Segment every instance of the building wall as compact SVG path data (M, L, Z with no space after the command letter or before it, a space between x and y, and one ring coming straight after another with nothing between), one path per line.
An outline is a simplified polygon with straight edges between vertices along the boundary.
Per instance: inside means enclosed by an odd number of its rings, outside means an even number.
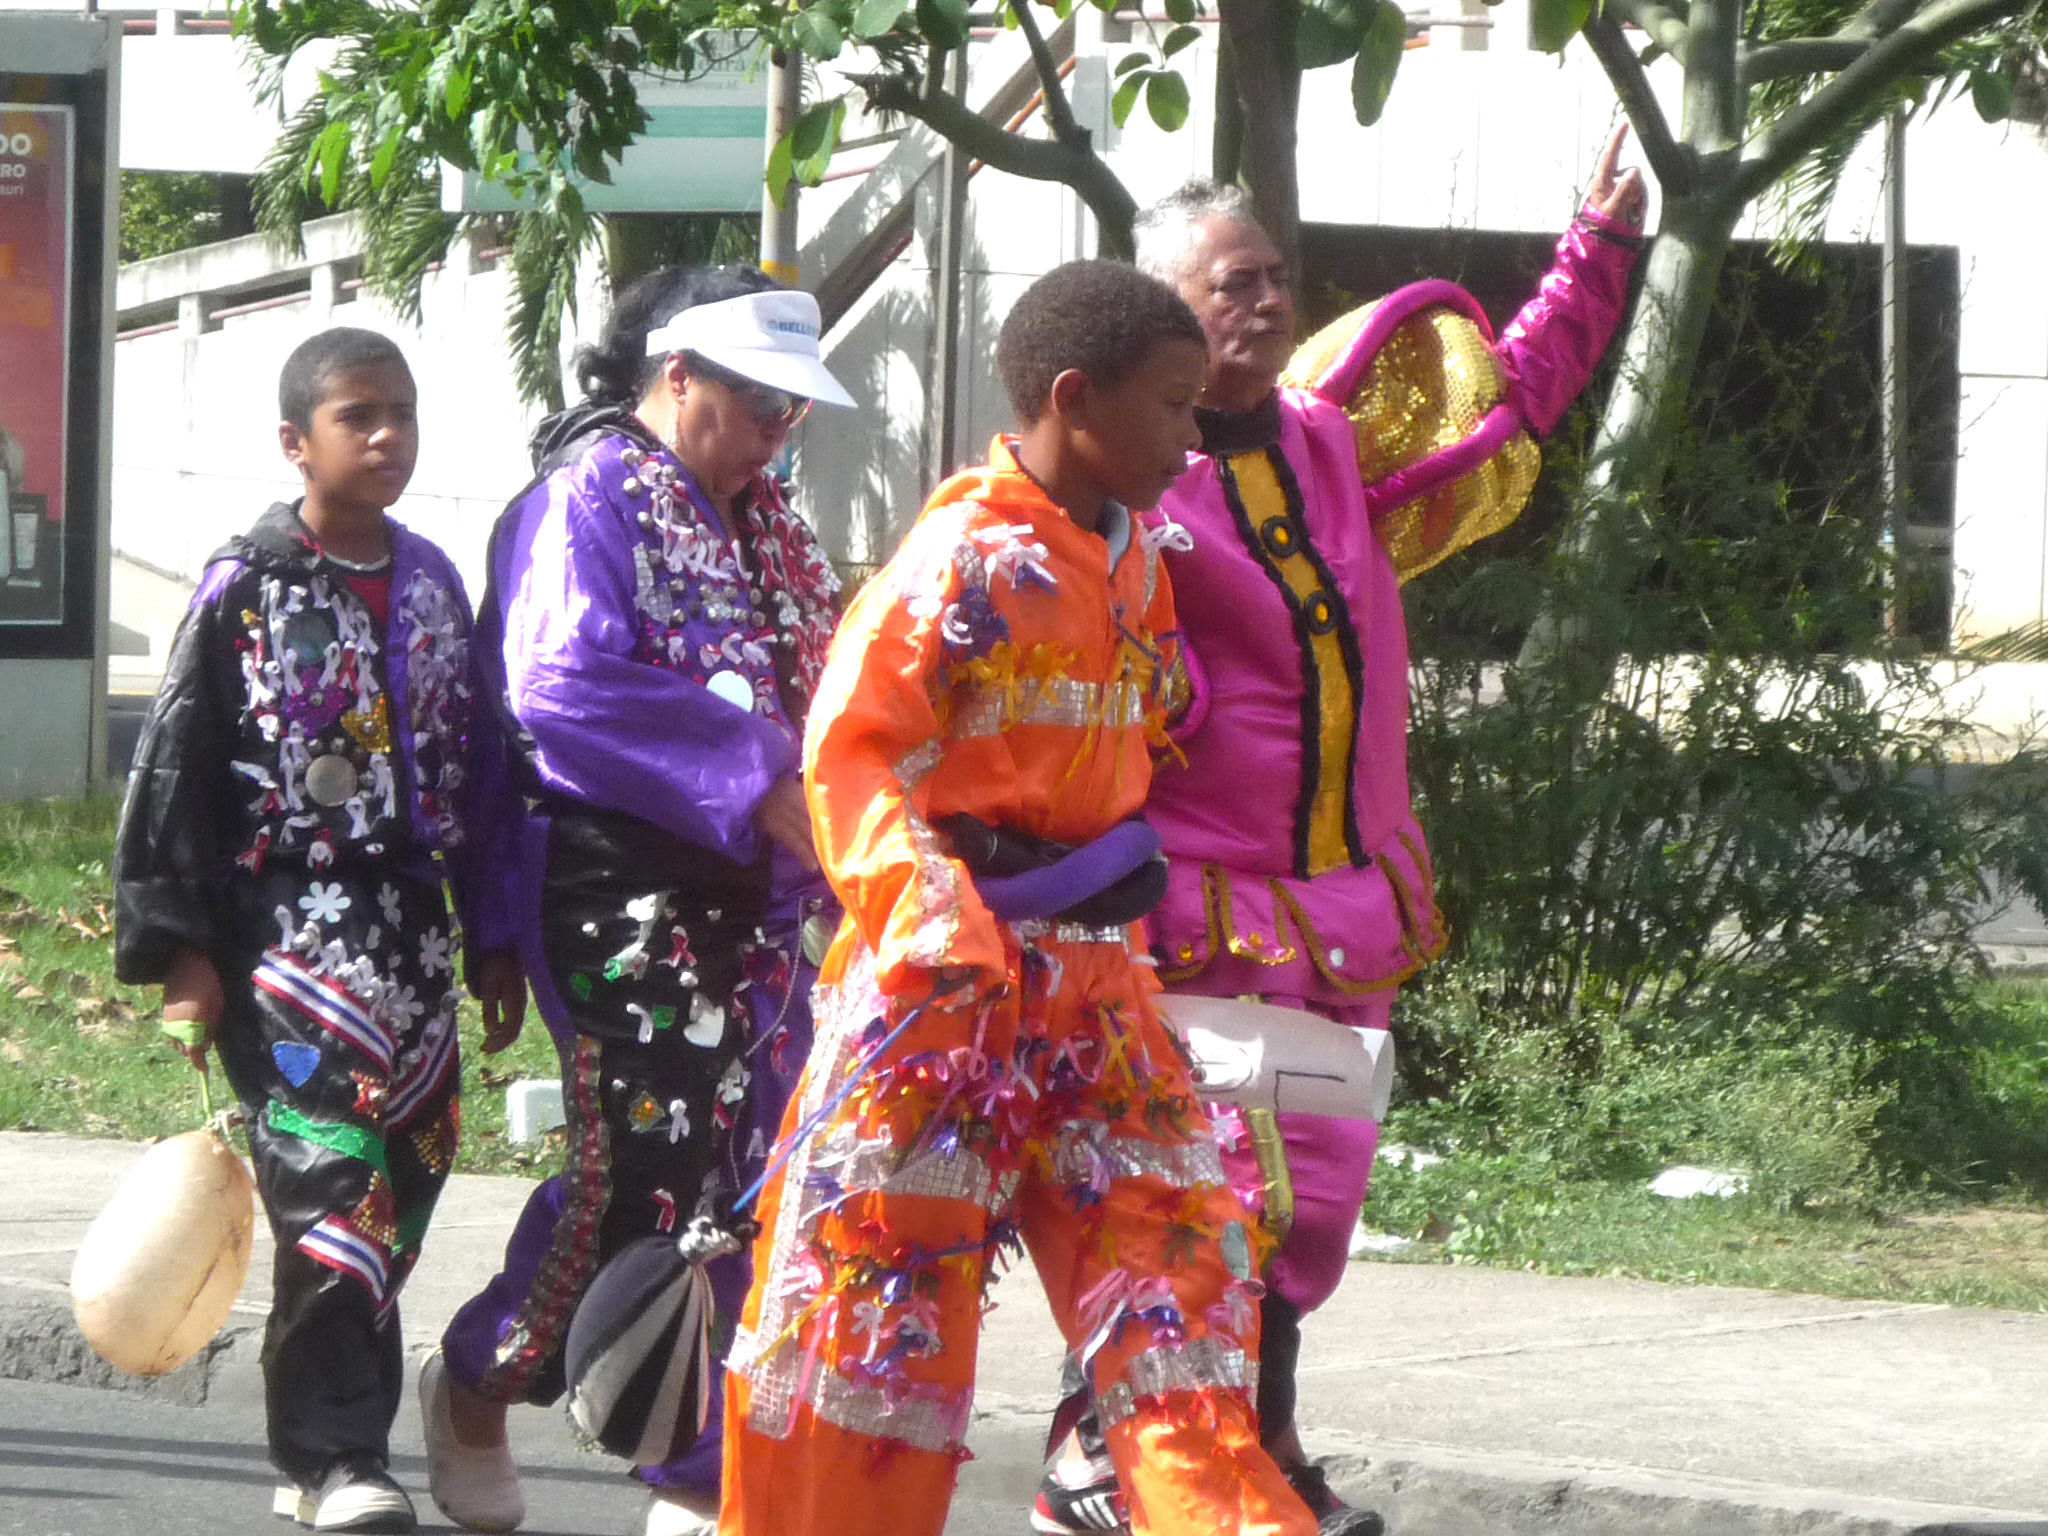
M525 440L537 413L517 400L503 342L508 276L494 265L457 262L427 278L417 328L351 286L345 260L302 269L307 292L218 320L208 311L251 302L216 285L246 282L251 269L275 273L280 265L259 236L129 266L121 275L123 317L160 311L168 297L184 311L182 318L117 342L114 447L114 542L117 553L167 574L195 580L210 553L274 502L299 496L298 475L281 456L276 383L283 360L300 341L331 325L355 325L389 334L401 343L420 387L421 447L417 470L394 516L450 549L474 595L481 592L485 543L494 515L530 475ZM315 256L325 244L347 249L354 240L331 221L308 235Z
M436 274L417 331L365 299L327 307L317 290L303 302L123 341L117 349L115 548L161 569L190 575L218 541L292 486L273 442L275 368L291 345L327 322L367 323L403 336L423 387L421 468L398 514L449 545L466 572L477 572L491 513L526 477L524 438L534 412L517 402L503 358L504 277L491 269ZM1961 452L1956 511L1957 640L1968 640L2048 617L2048 289L2037 269L2048 240L2048 152L2030 129L1982 125L1965 102L1942 109L1908 136L1908 240L1957 246L1963 275ZM1491 31L1432 28L1429 46L1410 50L1382 123L1366 130L1352 120L1345 67L1313 72L1304 84L1301 157L1303 217L1314 221L1549 232L1563 226L1619 109L1591 57L1576 45L1562 62L1527 50L1525 0L1491 9ZM931 487L936 142L915 128L890 147L847 154L844 175L802 198L806 282L815 286L906 186L919 189L918 235L827 339L827 359L863 406L858 412L819 408L797 434L800 500L836 554L861 561L884 557ZM1036 274L1095 248L1094 222L1072 193L983 169L971 182L961 344L960 451L971 460L1009 419L993 369L993 338L1011 302ZM1141 203L1208 167L1214 31L1187 54L1196 113L1181 133L1163 134L1139 110L1123 130L1108 121L1108 68L1127 46L1091 7L1080 7L1081 56L1068 87L1078 114ZM1875 146L1866 146L1836 207L1830 238L1874 240L1880 208ZM212 282L197 264L153 274L149 310L129 304L144 289L123 276L123 315L161 315L174 287ZM977 51L976 94L1018 65L1022 45L1008 37ZM1677 72L1666 62L1650 72L1675 121ZM1769 235L1760 217L1743 234Z

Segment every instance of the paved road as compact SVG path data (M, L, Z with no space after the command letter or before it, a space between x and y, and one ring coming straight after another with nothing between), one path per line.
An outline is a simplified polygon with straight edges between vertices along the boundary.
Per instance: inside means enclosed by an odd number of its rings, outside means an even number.
M272 1480L262 1449L260 1416L248 1408L222 1403L198 1409L164 1406L117 1392L0 1381L0 1536L281 1536L294 1528L268 1515ZM578 1450L561 1415L524 1409L513 1418L524 1465L529 1511L527 1536L618 1536L633 1531L645 1497L620 1474L614 1461ZM1026 1536L1025 1512L1014 1503L977 1498L975 1469L970 1465L946 1536ZM424 1496L425 1475L416 1419L408 1403L394 1447L396 1474L421 1505L421 1532L452 1532Z

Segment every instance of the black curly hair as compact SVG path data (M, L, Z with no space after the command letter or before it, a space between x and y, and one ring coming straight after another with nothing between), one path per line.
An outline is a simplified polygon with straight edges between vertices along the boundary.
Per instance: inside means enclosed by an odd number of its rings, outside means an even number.
M660 268L634 281L615 297L599 341L577 350L572 362L580 389L591 403L630 406L639 404L661 372L665 358L645 354L646 336L683 310L781 286L765 273L753 267L738 265L722 267L673 266Z
M1000 329L996 350L997 368L1018 420L1028 426L1044 412L1054 379L1067 370L1079 370L1099 386L1114 386L1137 368L1155 345L1164 340L1186 340L1206 348L1206 337L1195 314L1172 288L1124 263L1104 260L1081 260L1064 264L1033 283L1016 302Z
M393 363L410 371L399 345L381 333L357 327L335 327L323 331L298 344L281 369L279 384L280 419L308 432L314 412L326 397L327 389L336 375L350 370Z

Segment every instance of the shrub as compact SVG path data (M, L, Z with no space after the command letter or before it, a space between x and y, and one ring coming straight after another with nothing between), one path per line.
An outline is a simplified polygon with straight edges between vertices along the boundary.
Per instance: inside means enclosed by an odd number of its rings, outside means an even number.
M1729 430L1705 413L1685 428L1665 495L1622 534L1647 581L1616 585L1601 554L1566 559L1547 538L1502 559L1470 554L1431 571L1408 592L1416 674L1409 759L1416 800L1433 845L1453 947L1397 1011L1415 1133L1453 1139L1485 1126L1483 1154L1541 1158L1554 1177L1637 1177L1665 1157L1722 1158L1750 1169L1759 1197L1787 1205L1863 1199L1879 1178L1961 1185L2041 1176L2039 1140L2005 1126L1987 1094L2031 1103L2043 1067L1998 1066L2043 1016L1984 996L1973 932L1997 890L2048 897L2048 772L2030 749L1958 783L1948 767L1969 729L1951 702L1954 664L1930 660L1886 625L1902 574L1879 537L1885 517L1868 454L1853 432L1819 432L1809 413L1765 409ZM1537 611L1570 611L1585 620L1581 642L1568 652L1502 664ZM1818 321L1808 347L1766 354L1772 384L1793 395L1840 334ZM1567 445L1548 469L1568 498L1580 472ZM1712 402L1730 381L1706 377L1694 395Z

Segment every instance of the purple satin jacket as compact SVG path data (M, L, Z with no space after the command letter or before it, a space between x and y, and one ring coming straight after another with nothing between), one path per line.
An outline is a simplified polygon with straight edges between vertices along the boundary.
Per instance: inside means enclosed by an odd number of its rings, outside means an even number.
M786 674L803 672L800 655L830 632L831 568L769 482L758 482L752 495L769 513L750 540L752 565L743 572L726 522L674 456L610 434L534 485L512 509L511 536L500 540L495 578L504 603L503 660L512 711L534 742L534 764L545 789L596 806L622 810L744 864L759 853L753 812L775 782L800 771L802 699L786 695ZM780 848L772 850L777 893L811 892L816 885ZM798 666L776 663L781 648L800 652Z
M1186 761L1159 765L1146 811L1170 858L1169 896L1153 918L1156 951L1168 986L1210 995L1285 995L1332 1007L1358 1004L1399 985L1443 947L1426 842L1410 810L1406 752L1408 651L1396 569L1372 527L1352 423L1338 406L1305 390L1283 387L1262 411L1218 423L1155 514L1183 529L1165 547L1197 699L1176 739ZM1601 358L1625 305L1634 245L1609 238L1589 210L1565 234L1538 293L1495 342L1513 411L1537 434L1554 428Z

